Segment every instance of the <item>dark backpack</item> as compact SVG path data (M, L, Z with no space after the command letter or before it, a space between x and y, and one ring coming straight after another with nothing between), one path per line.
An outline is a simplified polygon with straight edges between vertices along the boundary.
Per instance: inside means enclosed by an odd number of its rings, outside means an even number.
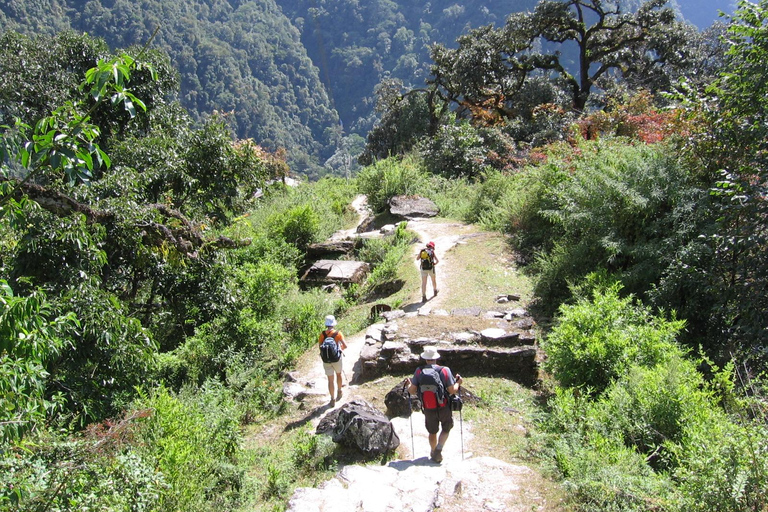
M320 351L321 359L326 363L338 362L342 354L340 347L335 338L338 333L337 331L325 331L324 334L326 337L320 345Z
M422 270L431 270L433 267L432 256L427 249L422 249L420 253L420 262Z
M424 409L435 409L445 405L445 400L447 395L447 391L444 383L441 374L445 375L446 369L437 365L433 366L425 366L419 369L418 378L418 392Z

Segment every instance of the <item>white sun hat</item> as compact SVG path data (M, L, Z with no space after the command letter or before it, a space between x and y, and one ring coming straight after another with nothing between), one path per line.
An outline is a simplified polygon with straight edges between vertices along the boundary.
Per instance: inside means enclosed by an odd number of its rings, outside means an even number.
M333 315L327 315L325 318L325 326L328 327L332 327L334 326L338 323Z
M434 360L439 359L440 355L435 347L425 347L423 353L422 351L421 357L425 360Z

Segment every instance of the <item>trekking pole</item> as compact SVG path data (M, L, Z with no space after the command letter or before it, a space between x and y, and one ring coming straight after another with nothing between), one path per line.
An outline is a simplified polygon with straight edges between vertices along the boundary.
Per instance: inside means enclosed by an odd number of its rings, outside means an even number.
M461 445L462 461L464 460L464 456L463 437L463 422L462 411L463 410L459 409L460 421L460 433Z
M412 458L415 458L415 452L413 432L412 416L412 412L411 397L410 392L406 391L407 381L406 382L403 389L408 393L408 412L410 423L410 427L412 446Z
M344 352L342 349L341 353L342 367L342 372L344 375L345 380L347 381L347 385L349 386L350 384L349 380L344 369L343 359L344 357Z

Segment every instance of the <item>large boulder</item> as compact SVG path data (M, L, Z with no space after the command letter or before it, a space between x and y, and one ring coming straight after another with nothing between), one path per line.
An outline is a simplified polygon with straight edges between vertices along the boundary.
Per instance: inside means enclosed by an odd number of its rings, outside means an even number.
M409 417L413 411L417 411L421 410L421 405L418 397L410 394L407 389L407 380L403 379L399 384L394 387L386 394L384 402L387 407L387 414L391 417L399 416L402 417Z
M318 434L327 434L332 436L333 441L344 446L357 449L365 455L375 457L396 449L400 445L400 440L392 424L388 418L369 403L359 398L346 403L338 409L329 414L321 421L316 430Z
M306 254L307 260L312 261L323 259L331 259L335 260L341 258L345 258L352 254L358 241L349 239L343 240L329 240L324 242L311 244L307 247Z
M436 217L439 213L439 209L434 202L426 198L420 196L402 195L392 197L389 201L390 213L394 216L400 217L407 219L430 217Z

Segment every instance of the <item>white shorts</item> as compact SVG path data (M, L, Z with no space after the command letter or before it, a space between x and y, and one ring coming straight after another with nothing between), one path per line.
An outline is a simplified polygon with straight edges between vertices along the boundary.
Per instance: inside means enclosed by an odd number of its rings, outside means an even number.
M324 370L326 376L333 376L335 372L337 374L341 374L343 368L342 363L342 359L339 359L339 361L331 363L323 363Z
M427 270L421 269L421 275L422 277L431 276L435 276L435 271L434 267L431 269Z

